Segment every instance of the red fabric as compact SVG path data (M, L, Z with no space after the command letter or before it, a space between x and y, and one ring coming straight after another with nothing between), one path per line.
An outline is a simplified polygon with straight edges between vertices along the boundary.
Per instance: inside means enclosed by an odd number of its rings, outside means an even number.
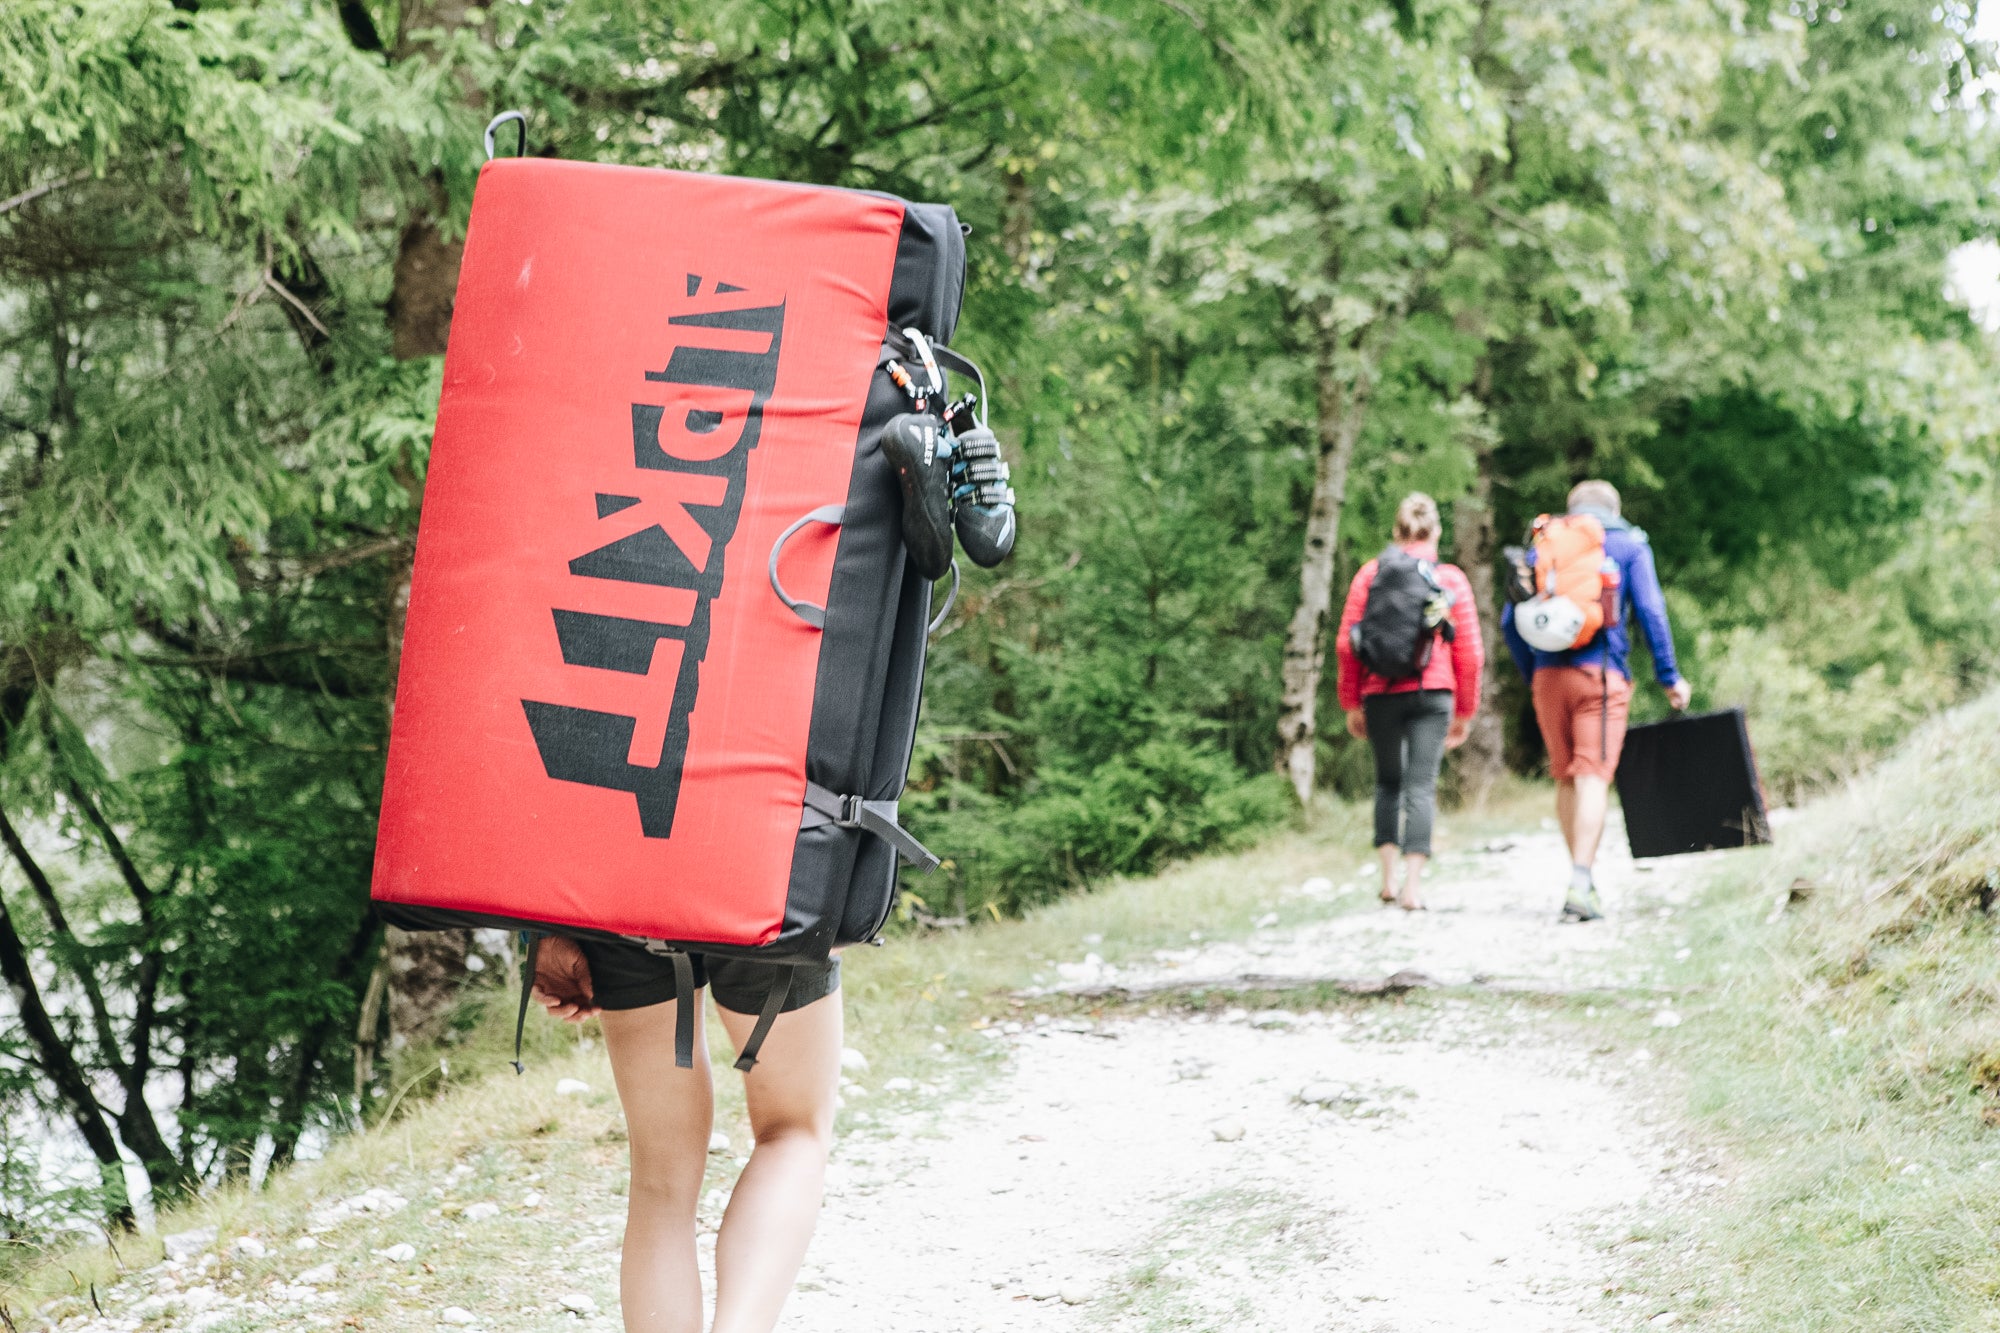
M1437 563L1438 582L1454 599L1451 613L1455 639L1450 644L1440 641L1422 675L1415 679L1391 682L1363 668L1354 654L1349 633L1362 617L1378 563L1371 559L1359 570L1350 585L1336 638L1338 704L1345 712L1360 708L1363 698L1379 694L1447 689L1454 691L1454 713L1466 719L1478 712L1484 657L1478 613L1469 581L1458 566ZM1434 543L1403 543L1400 548L1416 557L1436 562L1438 553Z
M846 501L864 401L882 337L903 209L896 200L745 179L518 158L483 168L468 234L426 487L388 760L374 884L378 899L695 942L767 943L783 920L805 781L805 757L821 636L773 596L765 565L779 532L810 509ZM549 776L566 753L530 727L536 706L576 726L630 727L630 749L574 744L567 755L626 774L662 770L670 706L690 678L678 674L699 603L711 617L684 752L669 836L645 836L634 791ZM840 529L811 523L784 547L782 578L791 596L824 604ZM663 630L616 666L576 664L557 627L590 623ZM717 592L630 577L629 552L642 549L702 580L724 562ZM728 386L746 364L771 377L758 436L755 392ZM700 469L750 438L733 480ZM781 334L744 327L744 314L781 326Z
M1557 666L1538 668L1531 683L1532 702L1549 757L1551 778L1560 783L1591 776L1608 783L1614 779L1627 730L1629 706L1633 688L1631 681L1615 671L1607 677L1602 667Z

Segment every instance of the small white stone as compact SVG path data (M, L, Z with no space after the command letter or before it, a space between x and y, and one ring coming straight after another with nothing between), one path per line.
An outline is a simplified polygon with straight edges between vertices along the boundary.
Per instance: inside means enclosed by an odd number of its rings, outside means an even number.
M269 1250L260 1239L249 1236L235 1238L230 1248L238 1255L253 1259L265 1257Z
M580 1293L566 1293L558 1298L560 1305L565 1309L579 1315L587 1315L597 1312L597 1304L590 1296Z
M1235 1120L1224 1120L1211 1125L1210 1132L1213 1139L1220 1142L1229 1143L1240 1141L1246 1135L1246 1129L1242 1122Z
M1661 1009L1653 1016L1652 1025L1657 1028L1672 1028L1681 1025L1683 1020L1681 1015L1672 1009Z
M1304 895L1314 897L1323 896L1331 892L1334 886L1330 879L1322 876L1314 876L1305 880L1301 887L1301 891Z
M915 1085L913 1081L906 1077L896 1077L888 1080L882 1085L885 1092L908 1092L914 1090Z
M582 1080L567 1077L559 1080L555 1086L555 1094L562 1096L570 1096L586 1094L591 1091L590 1085Z
M408 1263L416 1257L416 1248L411 1244L405 1242L370 1251L376 1256L398 1263Z
M302 1236L294 1241L293 1248L297 1251L306 1251L318 1248L320 1243L317 1239L311 1236Z
M713 1154L725 1153L729 1150L730 1142L728 1135L720 1130L711 1134L708 1146L708 1151Z
M1263 929L1277 925L1279 921L1279 914L1275 912L1268 912L1256 920L1254 928Z
M393 1214L407 1206L407 1199L389 1190L378 1187L371 1187L360 1194L344 1201L342 1205L354 1212Z
M1667 1327L1676 1325L1681 1321L1677 1313L1669 1311L1658 1314L1649 1321L1649 1326Z
M544 1197L540 1191L530 1190L522 1197L522 1206L528 1208L537 1208L543 1203Z
M439 1312L438 1321L445 1324L459 1326L466 1326L475 1323L475 1316L469 1311L461 1307L449 1306Z
M216 1228L208 1227L162 1236L162 1242L166 1257L177 1262L186 1262L201 1254L216 1242L218 1232Z
M1298 1100L1303 1104L1325 1106L1333 1104L1343 1099L1344 1090L1340 1085L1326 1082L1316 1082L1303 1087L1298 1095Z
M182 1297L182 1302L187 1309L198 1312L207 1308L220 1298L220 1293L212 1286L203 1285L189 1289Z
M311 1268L299 1274L296 1281L299 1285L316 1286L330 1284L338 1278L338 1266L336 1262L330 1261Z
M480 1221L489 1219L498 1215L501 1210L497 1204L490 1202L480 1202L469 1205L464 1212L465 1219L472 1221Z
M1081 1305L1093 1299L1095 1293L1088 1284L1078 1281L1063 1283L1059 1293L1061 1301L1067 1305Z
M840 1059L840 1066L843 1070L851 1072L867 1072L870 1063L864 1053L854 1047L844 1047Z

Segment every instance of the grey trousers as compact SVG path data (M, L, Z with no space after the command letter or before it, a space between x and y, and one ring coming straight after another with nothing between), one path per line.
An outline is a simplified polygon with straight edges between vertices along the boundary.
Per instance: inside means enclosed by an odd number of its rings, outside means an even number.
M1435 788L1453 711L1453 692L1446 689L1372 695L1362 701L1375 763L1374 846L1398 845L1405 854L1430 855L1435 811Z

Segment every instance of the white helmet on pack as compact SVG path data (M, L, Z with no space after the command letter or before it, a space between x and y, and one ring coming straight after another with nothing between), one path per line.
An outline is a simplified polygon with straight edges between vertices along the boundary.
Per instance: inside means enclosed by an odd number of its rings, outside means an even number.
M1514 612L1514 625L1524 641L1537 650L1547 652L1561 652L1574 647L1585 626L1586 621L1584 609L1567 596L1542 594L1517 605Z

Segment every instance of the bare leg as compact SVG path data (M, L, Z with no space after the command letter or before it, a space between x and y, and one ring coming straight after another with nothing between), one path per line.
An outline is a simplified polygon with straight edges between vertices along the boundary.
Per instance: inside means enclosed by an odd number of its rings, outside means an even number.
M1556 792L1557 819L1573 863L1579 863L1576 853L1575 821L1577 792L1574 780L1562 780L1557 783Z
M702 1323L702 1295L695 1243L696 1208L705 1170L712 1123L712 1087L698 1008L693 1070L674 1066L675 1001L638 1009L603 1012L602 1024L630 1138L631 1182L621 1268L621 1301L627 1333L699 1333Z
M717 1292L713 1333L770 1333L791 1291L820 1212L828 1151L831 1144L843 1033L842 997L840 991L776 1019L755 1066L745 1077L747 1107L755 1143L749 1162L737 1180L719 1233L716 1250ZM754 1027L755 1017L717 1010L738 1049Z
M1406 910L1416 911L1423 906L1421 895L1421 882L1429 857L1421 853L1408 853L1404 859L1406 876L1399 903Z
M1574 865L1593 866L1607 819L1609 785L1604 779L1592 776L1580 776L1573 780L1569 840Z
M1395 880L1400 850L1395 843L1385 843L1376 848L1381 865L1379 896L1384 903L1394 901L1396 896Z

